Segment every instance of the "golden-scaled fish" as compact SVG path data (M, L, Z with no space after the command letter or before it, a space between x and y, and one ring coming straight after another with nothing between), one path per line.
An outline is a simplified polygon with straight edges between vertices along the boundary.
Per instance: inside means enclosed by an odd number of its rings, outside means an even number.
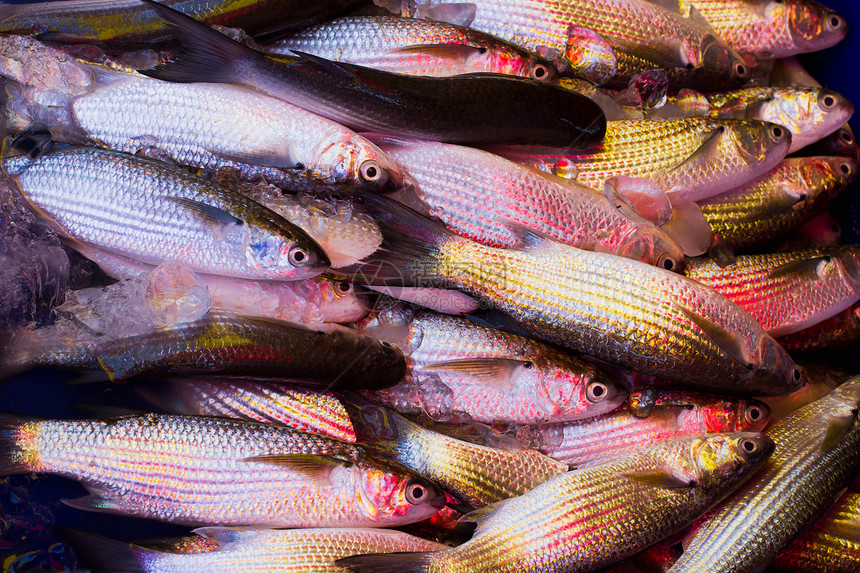
M135 0L62 0L43 5L27 4L0 4L0 33L38 34L49 33L52 40L73 42L92 41L128 43L140 43L170 39L166 24L151 8ZM357 0L327 0L311 3L293 0L163 0L165 4L210 24L241 28L253 36L268 35L288 29L300 29L308 25L348 11L362 3Z
M396 166L371 142L339 124L272 97L236 86L212 84L179 84L158 81L130 71L118 71L72 58L63 51L48 47L32 38L0 37L0 74L17 82L6 87L7 97L4 101L11 128L14 132L36 121L48 125L55 140L100 146L129 153L143 152L157 158L212 171L225 170L238 171L244 179L262 178L288 188L322 185L352 185L384 192L400 187L403 178Z
M860 245L849 245L840 247L820 248L770 254L738 256L735 263L722 267L710 258L691 259L686 272L687 276L721 293L747 311L773 336L783 336L806 328L842 312L860 299Z
M381 388L396 383L407 373L402 353L390 344L344 329L326 333L282 321L210 313L203 318L168 328L125 334L101 336L85 329L73 335L54 326L30 331L19 331L0 359L0 372L9 373L40 366L103 371L111 380L142 376L213 374L295 379L313 383L369 388Z
M790 573L856 573L860 568L860 540L857 535L860 528L860 495L853 493L846 493L819 519L784 548L774 561L774 565L778 570Z
M84 243L139 262L154 265L170 260L184 261L196 272L252 279L293 280L317 276L330 264L321 248L301 229L259 204L173 166L116 152L84 147L71 147L50 152L32 160L26 156L5 159L5 168L29 203L58 233L74 242Z
M514 247L519 244L518 233L520 228L527 228L569 245L584 249L615 254L680 272L684 265L684 251L668 234L627 205L607 198L604 194L589 187L545 173L478 149L435 142L383 140L377 140L386 153L403 169L414 188L401 194L404 202L411 204L413 194L430 214L438 218L457 233L489 246Z
M458 289L509 315L532 335L627 368L710 389L764 395L788 393L802 385L802 373L787 354L748 313L712 289L670 271L611 255L582 250L524 234L527 247L516 250L491 248L464 239L406 207L382 196L365 195L362 199L366 209L380 221L384 239L382 249L357 266L331 271L337 275L370 284L441 286Z
M448 548L446 546L398 531L384 529L352 528L333 529L329 528L274 530L244 528L204 527L193 530L196 536L174 540L175 548L147 547L74 530L62 530L62 537L69 540L84 562L96 573L121 570L128 573L187 572L216 571L224 573L335 573L343 570L334 565L334 561L347 556L372 552L434 551Z
M439 485L463 503L475 508L525 493L551 478L568 470L567 464L556 461L532 449L499 449L463 441L423 427L388 409L353 398L344 401L353 422L359 443L364 447L409 468Z
M637 553L680 530L751 477L773 452L773 443L766 435L754 433L735 433L687 438L654 446L603 465L562 474L521 496L480 509L469 516L479 524L471 540L457 547L440 552L358 556L336 562L352 571L461 573L469 572L576 573L600 570Z
M853 114L854 108L852 102L837 92L817 87L751 87L733 91L703 94L686 90L674 97L669 98L669 102L679 106L688 114L721 118L745 119L772 122L788 128L793 133L789 153L795 152L831 134L848 121Z
M736 573L763 570L802 528L808 525L825 510L854 476L860 454L860 423L857 416L860 403L860 378L852 378L822 398L788 416L770 428L768 434L776 445L775 453L761 472L757 474L733 496L705 517L679 560L671 569L671 573L703 572L718 573Z
M726 192L775 167L788 153L792 136L786 128L765 122L692 117L665 121L641 120L608 121L605 139L593 148L581 151L519 146L488 146L489 150L516 162L535 167L578 182L601 191L607 180L617 176L643 177L652 181L666 193L696 201Z
M627 79L634 74L656 68L664 68L675 85L691 87L698 85L711 90L719 86L740 85L749 78L749 70L741 58L700 22L643 0L542 0L525 3L514 0L471 0L477 11L469 26L506 39L531 50L550 49L562 58L577 61L577 35L570 30L591 29L610 44L617 60L617 72L614 83L626 87ZM444 0L433 4L451 4L458 0Z
M780 343L788 350L793 352L808 351L830 348L854 348L860 341L860 303L855 303L851 307L828 319L799 332L780 338Z
M394 307L377 313L362 322L360 332L390 343L401 349L408 360L410 371L405 380L387 390L376 393L373 399L404 413L422 413L435 420L452 421L473 420L488 423L528 424L577 419L611 411L623 402L627 394L625 388L593 365L542 343L484 326L462 318Z
M282 425L298 431L314 433L351 443L356 443L355 431L346 410L337 397L330 393L302 386L293 381L273 379L267 380L223 377L201 378L171 379L164 387L147 382L136 386L137 391L147 399L160 407L177 414L226 417Z
M601 141L605 130L605 117L601 109L588 98L553 85L519 77L499 74L465 74L442 78L396 74L352 64L337 62L303 53L288 57L269 56L238 43L197 21L151 0L142 0L176 26L183 49L172 62L144 72L150 76L182 83L199 81L250 86L354 129L457 143L517 143L585 147Z
M4 414L0 421L0 474L47 473L78 480L91 492L88 497L64 502L78 509L125 514L185 525L263 525L275 527L330 527L403 525L429 517L445 504L444 494L428 481L348 443L272 425L215 418L149 414L105 420L46 420L26 419Z
M702 213L715 234L720 236L725 243L734 248L741 249L758 245L781 236L800 226L822 210L859 175L858 165L855 160L844 157L798 157L786 158L776 167L767 173L735 189L700 202Z
M770 419L770 411L767 405L756 400L666 391L657 395L654 405L646 417L642 417L625 407L599 417L560 424L549 424L528 429L531 444L551 457L567 463L576 468L591 467L655 444L685 437L714 433L763 431Z
M758 59L781 58L797 54L821 50L834 45L844 38L848 30L847 21L836 12L813 0L652 0L659 4L680 8L681 14L690 15L694 10L730 46L739 53L752 55Z
M466 73L498 73L521 76L541 81L553 82L558 80L558 71L550 61L511 43L473 29L438 21L388 16L348 16L313 26L282 40L265 46L269 53L289 56L295 50L315 55L334 61L346 62L396 73L440 77Z

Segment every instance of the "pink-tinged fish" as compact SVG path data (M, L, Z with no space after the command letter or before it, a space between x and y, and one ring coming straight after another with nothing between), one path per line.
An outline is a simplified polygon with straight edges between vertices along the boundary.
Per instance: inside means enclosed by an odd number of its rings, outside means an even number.
M860 341L860 303L855 303L851 307L832 317L808 328L795 333L779 338L779 342L788 350L794 352L810 351L829 348L854 348Z
M117 513L188 525L264 525L274 527L331 527L392 526L418 521L436 513L445 503L445 495L432 484L351 444L271 425L214 418L148 414L107 420L36 420L4 415L0 427L0 474L47 473L79 480L90 492L90 496L65 502L79 509Z
M577 468L591 467L656 444L689 436L723 432L762 431L770 419L770 411L767 405L755 400L666 391L658 394L647 416L642 417L626 406L608 414L594 418L561 424L553 424L534 427L527 430L532 445L553 458L567 463ZM524 427L517 435L523 435Z
M773 336L782 336L802 330L842 312L860 299L860 246L846 246L769 254L739 256L734 264L722 267L710 259L691 260L686 272L687 276L718 291L747 311Z
M395 307L379 312L362 322L359 329L363 334L386 341L401 349L408 358L410 371L403 381L391 388L374 394L374 399L403 413L422 413L433 419L449 421L473 420L488 423L528 424L576 419L593 416L610 411L622 403L626 396L626 389L591 364L542 343L477 324L464 318L412 311Z

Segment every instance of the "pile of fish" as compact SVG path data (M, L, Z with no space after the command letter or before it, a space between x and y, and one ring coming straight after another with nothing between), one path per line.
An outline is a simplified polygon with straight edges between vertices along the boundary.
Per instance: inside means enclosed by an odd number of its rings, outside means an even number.
M56 531L92 571L515 572L743 572L860 570L860 501L847 489L860 469L860 376L801 361L809 350L854 347L860 340L860 245L842 244L828 229L827 208L858 176L860 154L848 125L853 103L817 83L794 56L831 47L848 33L845 19L814 0L562 0L380 1L61 0L36 4L0 4L0 106L7 137L2 154L0 375L7 378L40 366L74 371L90 388L128 382L144 408L106 402L73 419L36 419L9 402L0 414L0 475L51 474L78 481L89 495L62 502L75 510L116 514L193 528L182 537L134 543L72 528ZM9 570L22 571L28 562L9 558Z

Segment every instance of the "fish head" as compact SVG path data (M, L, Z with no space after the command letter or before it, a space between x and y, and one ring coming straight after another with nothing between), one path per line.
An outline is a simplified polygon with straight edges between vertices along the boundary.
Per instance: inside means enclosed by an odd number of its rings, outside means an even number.
M857 161L848 157L817 157L799 158L800 165L798 171L800 180L796 183L792 181L786 181L780 185L780 191L788 198L794 198L793 208L797 211L806 207L813 211L816 204L825 204L835 197L851 183L855 180L860 172Z
M618 246L614 254L656 266L670 271L679 273L683 272L686 266L686 258L682 247L666 232L652 223L639 217L635 218L628 217L637 224L631 227L631 231L619 241L623 244Z
M363 464L357 495L366 514L381 525L392 525L413 523L428 518L445 506L447 496L441 489L422 477L415 475L391 462L373 457L373 464Z
M364 137L353 133L339 133L318 145L313 154L316 165L327 167L318 169L318 176L325 181L354 186L360 189L383 193L395 191L403 185L404 177L400 167L377 146Z
M366 316L370 309L370 301L367 295L356 293L354 286L349 281L340 281L320 280L319 285L321 302L320 309L325 317L325 322L352 323L360 320Z
M705 487L721 488L733 483L739 483L739 479L749 477L764 464L774 451L774 442L763 433L745 432L743 433L727 433L713 434L693 439L690 450L699 478L699 484Z
M470 58L468 63L474 65L475 72L489 72L524 77L545 83L558 83L559 73L555 65L548 59L535 54L526 55L510 46L500 44L486 48L479 54Z
M351 367L360 372L376 372L378 381L388 381L388 384L379 384L383 387L392 385L401 381L407 375L407 367L406 360L401 350L391 343L366 336L360 336L362 348Z
M788 11L787 18L788 30L795 47L802 53L817 51L834 45L842 40L848 32L848 26L846 21L841 15L817 2L806 0L784 0L785 7Z
M857 409L860 405L860 376L856 376L846 381L831 392L831 395L841 401L845 402L848 407L852 409Z
M819 151L822 155L830 155L853 158L856 161L860 161L860 147L858 147L857 141L849 124L845 124L829 136L825 138L818 143Z
M855 291L860 287L860 247L854 245L842 247L836 256L839 263L844 274L845 278Z
M521 367L525 376L532 374L537 380L530 381L538 390L544 403L548 403L554 419L561 420L571 420L599 415L613 410L620 406L627 398L628 393L625 387L597 369L593 365L577 360L569 360L565 359L549 361L542 363L524 362Z
M765 169L774 165L786 156L789 150L792 138L790 130L781 125L769 122L737 120L726 123L726 128L731 140L738 155L749 167L761 168Z
M763 334L760 339L757 347L754 352L752 361L746 365L748 380L759 380L763 383L769 381L774 394L786 394L800 389L806 381L806 377L802 368L796 364L780 344L769 335Z
M804 141L797 148L812 140L816 140L833 131L848 121L853 114L853 105L848 99L837 92L821 88L804 88L784 88L775 92L774 97L768 98L750 105L748 118L779 124L788 128L798 139Z
M761 401L749 399L727 399L725 400L715 400L701 406L702 417L707 433L736 432L755 432L762 431L769 423L771 415L770 408Z
M249 226L244 235L244 244L246 260L250 267L256 271L267 275L273 280L286 279L295 280L316 277L330 267L330 262L322 248L302 229L284 220L276 221L267 228Z

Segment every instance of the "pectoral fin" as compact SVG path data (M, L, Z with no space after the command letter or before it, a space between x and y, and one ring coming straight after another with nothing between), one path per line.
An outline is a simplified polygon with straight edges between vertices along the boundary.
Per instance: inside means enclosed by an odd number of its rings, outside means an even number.
M745 349L744 340L720 326L676 303L676 305L683 314L703 331L708 338L724 352L734 360L745 367L752 363Z
M856 421L858 416L858 412L855 408L851 412L841 416L835 416L829 420L828 426L821 446L821 451L826 453L832 449L852 428Z
M639 483L655 487L667 489L687 489L695 487L697 484L696 480L677 476L665 470L653 470L655 471L631 472L623 474L623 477Z

